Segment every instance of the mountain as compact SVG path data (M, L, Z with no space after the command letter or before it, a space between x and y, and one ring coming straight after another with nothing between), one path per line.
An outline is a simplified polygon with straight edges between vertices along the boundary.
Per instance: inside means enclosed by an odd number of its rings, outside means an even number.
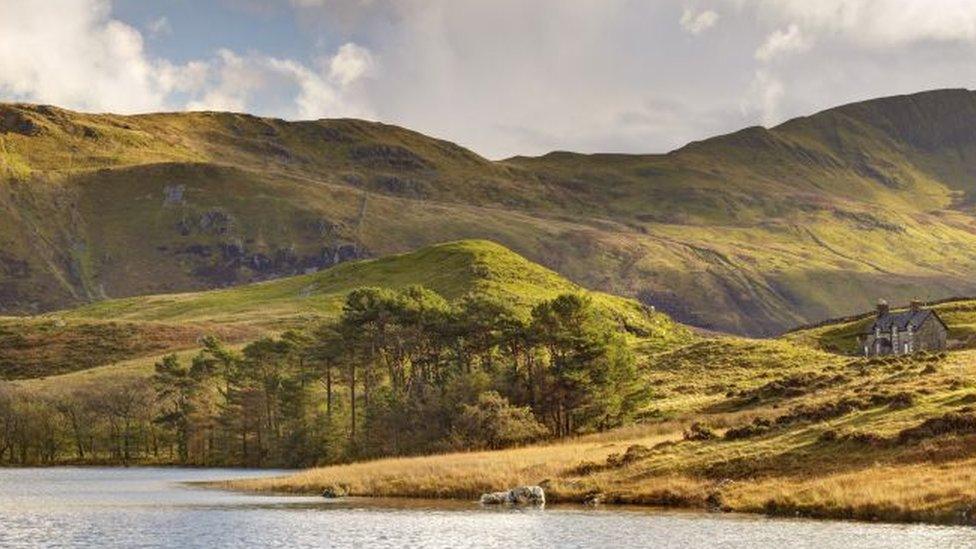
M976 129L976 93L965 90L939 90L842 106L767 129L756 127L694 143L666 154L644 155L554 153L492 162L456 145L393 126L356 120L290 122L229 113L188 113L127 116L82 114L46 106L5 104L0 111L0 314L36 313L111 298L212 289L326 269L348 260L398 253L447 240L478 238L494 240L586 287L637 298L685 322L705 328L750 335L773 335L793 326L867 309L879 297L900 301L976 294Z
M470 240L435 245L408 253L369 260L351 261L323 271L223 289L188 293L142 296L110 300L30 318L0 318L0 378L32 378L84 370L173 351L197 348L200 336L213 334L228 342L242 342L292 327L307 326L309 320L338 318L346 295L355 288L366 286L400 289L420 284L452 301L474 292L503 300L527 315L531 306L564 293L588 293L609 322L616 322L651 347L664 347L689 340L690 332L664 315L629 299L587 290L493 242Z

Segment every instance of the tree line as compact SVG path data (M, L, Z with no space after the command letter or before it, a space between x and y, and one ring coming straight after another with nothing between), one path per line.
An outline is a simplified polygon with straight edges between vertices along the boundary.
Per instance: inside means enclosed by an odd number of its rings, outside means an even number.
M204 338L201 351L187 361L170 354L157 363L152 378L43 396L0 385L0 463L51 463L65 460L118 463L157 462L199 465L270 466L303 466L380 456L413 454L454 449L497 448L618 426L631 420L646 399L633 354L619 327L604 317L585 294L565 294L538 304L527 314L506 301L483 294L471 294L451 304L428 289L416 285L399 291L364 287L348 294L338 320L257 340L236 351L212 337Z

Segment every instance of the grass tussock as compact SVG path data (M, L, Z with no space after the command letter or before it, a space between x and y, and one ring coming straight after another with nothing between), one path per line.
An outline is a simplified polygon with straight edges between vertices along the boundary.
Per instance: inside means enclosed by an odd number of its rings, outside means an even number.
M768 513L778 515L895 522L929 522L951 524L973 524L976 517L976 459L966 459L942 463L918 463L906 465L879 465L818 478L796 479L778 479L740 485L731 492L728 499L733 507L742 511Z

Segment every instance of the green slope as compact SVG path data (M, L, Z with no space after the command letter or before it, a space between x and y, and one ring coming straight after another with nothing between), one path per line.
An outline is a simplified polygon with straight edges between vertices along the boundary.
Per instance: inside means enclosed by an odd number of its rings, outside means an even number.
M172 323L114 320L71 319L36 317L32 318L0 318L0 379L25 379L64 374L140 357L149 357L176 350L198 348L201 336L214 335L233 344L257 338L262 332L258 327L222 325L204 322Z
M191 293L144 296L105 301L54 314L68 319L107 319L170 322L209 322L217 324L246 324L273 327L285 326L314 317L337 317L347 293L357 288L367 286L401 289L413 285L423 285L451 301L475 292L497 297L525 311L538 302L569 292L587 292L583 288L493 242L478 240L468 240L435 245L405 254L345 263L324 271L225 289ZM608 316L638 331L643 330L665 338L679 328L663 314L653 312L633 300L592 291L592 296Z
M637 298L691 325L745 334L772 335L796 325L858 312L882 297L898 301L976 294L976 92L940 90L843 106L767 129L753 128L699 142L664 155L587 155L562 153L492 162L452 144L394 126L351 120L291 122L225 113L192 113L128 116L80 114L44 106L0 105L0 314L40 312L108 298L212 289L321 270L346 260L399 253L446 240L485 238L496 241L586 287Z
M193 347L198 337L211 332L231 341L246 341L267 333L339 316L345 296L353 289L368 286L398 289L420 284L453 301L473 291L502 299L527 314L533 305L571 291L590 294L609 322L616 322L650 348L661 348L689 340L689 331L666 316L630 299L589 291L493 242L473 240L439 244L406 254L346 263L321 272L217 290L189 293L144 296L106 301L26 319L0 319L0 376L24 378L82 370L170 350Z

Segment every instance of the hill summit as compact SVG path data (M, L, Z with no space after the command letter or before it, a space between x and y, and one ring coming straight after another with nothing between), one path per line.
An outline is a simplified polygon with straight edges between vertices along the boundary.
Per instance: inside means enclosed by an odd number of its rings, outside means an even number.
M103 301L80 307L28 318L0 318L0 378L34 378L106 366L119 373L117 363L172 351L198 348L200 338L210 334L232 343L244 342L291 328L309 328L321 321L338 319L348 293L363 286L399 290L421 285L453 303L471 294L494 299L528 318L531 307L564 294L586 294L604 319L641 339L645 347L663 348L689 340L691 332L670 318L635 301L585 289L495 243L478 239L439 244L403 254L368 260L351 261L320 272L208 291L143 296ZM143 369L152 365L151 359L140 365Z

